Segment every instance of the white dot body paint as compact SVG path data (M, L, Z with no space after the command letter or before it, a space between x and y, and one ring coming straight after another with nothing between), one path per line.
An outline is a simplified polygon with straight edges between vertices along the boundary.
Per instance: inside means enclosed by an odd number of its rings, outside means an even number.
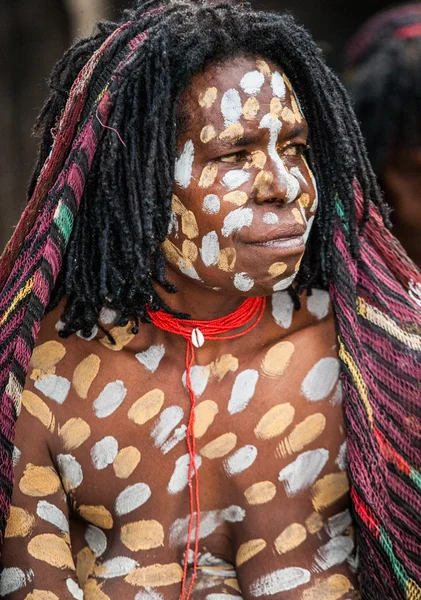
M333 389L338 379L340 370L340 365L338 359L330 357L326 357L319 360L308 373L301 384L301 391L308 401L320 401L327 397Z
M185 439L187 429L186 425L182 424L182 425L174 430L174 432L161 447L161 451L164 455L171 451L179 442Z
M178 406L171 406L162 411L155 423L155 424L151 432L151 436L154 441L155 447L161 447L167 440L172 432L180 423L184 416L184 412L182 408Z
M218 196L214 194L209 194L204 197L202 208L203 210L206 214L218 214L220 209L220 200Z
M345 440L341 445L338 452L337 458L335 459L335 463L341 471L345 471L347 464L347 441Z
M194 365L191 369L190 374L191 382L193 390L197 398L201 396L206 388L210 375L210 369L206 366ZM182 378L182 382L185 388L186 386L186 372L184 371Z
M127 393L127 390L121 380L116 380L116 381L108 383L93 403L93 408L95 413L98 418L104 418L110 416L122 403Z
M175 169L174 178L178 185L182 188L187 188L191 182L193 161L194 159L194 146L192 141L188 140L185 144L180 156L176 159L175 164Z
M320 319L324 318L328 314L330 303L330 299L328 291L317 289L313 289L312 295L307 297L307 307L310 313Z
M201 519L199 535L199 539L204 539L210 535L224 522L242 522L246 515L245 510L239 506L233 505L221 510L204 511L201 515ZM177 546L181 543L186 543L190 516L178 519L170 526L170 544L172 547ZM196 529L194 525L191 534L194 538Z
M126 557L116 557L102 563L101 568L101 577L107 579L115 578L120 577L127 575L135 568L140 564L133 559Z
M20 569L16 567L11 567L3 569L0 578L0 596L3 597L8 595L25 587L26 583L26 576L24 572Z
M215 231L211 231L203 237L202 246L200 250L200 254L203 262L207 267L217 264L220 249L218 237L217 233Z
M244 471L250 467L255 461L257 457L258 452L256 447L252 445L245 445L224 461L224 467L226 472L228 476L233 476L238 474Z
M230 236L233 232L238 231L244 227L248 227L252 224L253 216L253 212L251 208L245 208L241 207L231 212L225 217L222 230L222 235L226 237Z
M244 272L239 273L235 274L233 281L235 288L239 290L240 291L246 292L252 289L254 285L254 281Z
M279 223L279 219L278 217L275 213L271 212L266 212L263 216L263 222L266 224L270 225L274 225Z
M165 349L163 344L158 344L156 345L152 345L146 350L135 355L137 360L149 371L153 373L156 371L165 353Z
M286 87L284 79L280 73L275 71L272 75L271 81L271 85L274 95L281 99L285 98L286 92Z
M352 518L349 509L345 509L345 510L339 513L328 519L328 520L324 527L330 538L334 538L344 533L348 527L352 525Z
M21 452L17 446L15 446L13 450L12 461L13 459L13 466L16 467L19 461L21 456Z
M288 329L291 325L294 308L292 300L288 293L283 291L272 294L272 315L276 323L283 328Z
M140 592L136 595L134 600L163 600L163 596L157 592L147 587L142 591Z
M114 324L116 320L117 316L117 312L115 310L105 306L101 309L99 316L99 320L103 325L107 325Z
M58 467L63 479L67 481L70 488L73 489L78 487L82 483L83 479L83 474L81 466L73 456L69 454L65 455L61 454L57 456L57 463Z
M107 547L107 538L103 531L99 528L93 525L88 525L85 534L85 539L89 547L94 554L99 557L106 551Z
M170 219L168 228L167 233L168 236L172 236L176 238L180 237L179 236L179 225L178 218L176 213L172 211L170 215Z
M262 86L264 82L264 75L257 70L246 73L241 80L240 85L244 92L249 95L256 95L259 93Z
M300 185L298 181L286 168L277 151L277 144L279 133L282 127L281 121L277 118L272 118L272 114L268 113L262 119L259 126L260 129L268 129L269 131L268 154L277 167L279 182L285 189L285 199L289 202L293 202L297 197L300 191Z
M66 580L66 584L67 588L71 595L75 600L83 600L84 598L84 592L74 580L70 578L69 578L67 579Z
M46 501L42 500L37 503L37 516L41 519L57 527L61 532L69 533L69 523L67 518L64 514L59 508L52 504Z
M349 536L336 536L327 543L319 548L315 557L315 564L322 570L326 570L345 561L354 549L354 542Z
M232 170L227 172L224 176L222 180L224 186L231 190L233 190L239 187L243 184L250 179L250 173L242 170Z
M329 459L329 451L323 448L305 452L299 455L295 460L280 471L278 479L284 483L286 493L289 497L293 496L312 485L316 480Z
M190 462L190 458L189 454L185 454L176 460L175 467L167 488L168 494L176 494L182 491L187 487L188 483L188 474ZM198 470L202 464L202 460L200 456L196 456L196 466Z
M120 516L127 514L135 510L147 502L151 495L151 491L148 485L144 483L137 483L126 488L119 494L115 502L115 510L117 515Z
M254 582L250 588L250 592L254 597L267 596L271 596L286 591L294 589L309 582L311 577L310 571L299 567L289 567L277 570L267 575L261 577Z
M238 91L234 89L228 89L224 94L221 101L221 110L224 121L225 127L229 127L230 125L238 123L242 114L242 105L240 95Z
M276 292L283 291L287 289L289 287L296 277L297 273L293 274L287 278L280 281L273 286L273 291Z
M118 453L118 442L114 437L110 436L106 436L101 440L94 445L91 450L91 458L93 465L97 470L101 470L105 469L108 465L112 464Z
M71 384L70 381L63 377L55 375L50 375L34 382L34 387L41 392L47 397L62 405L66 399L70 389Z
M95 325L94 325L89 336L85 336L81 330L77 331L76 334L77 336L86 341L90 341L94 338L95 338L98 332L98 327Z
M245 410L254 394L259 375L257 371L252 369L247 369L237 375L232 390L230 399L228 405L228 412L231 414L235 414Z

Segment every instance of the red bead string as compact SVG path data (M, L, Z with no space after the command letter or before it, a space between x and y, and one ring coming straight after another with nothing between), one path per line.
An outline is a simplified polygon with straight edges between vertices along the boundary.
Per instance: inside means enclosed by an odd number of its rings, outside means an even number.
M154 325L168 332L180 335L186 339L186 352L185 356L186 374L186 385L190 399L190 411L186 435L186 440L189 457L188 479L190 511L181 590L179 600L189 600L192 592L197 575L197 570L201 514L200 509L199 484L199 478L196 460L196 441L194 433L196 398L191 381L191 370L195 357L195 348L192 341L192 331L197 328L202 332L205 340L224 340L235 339L248 333L258 325L264 313L266 302L265 296L255 298L248 298L232 314L216 319L207 321L188 319L178 319L161 310L157 311L148 310L148 315ZM193 564L193 572L190 584L186 594L189 548L190 550L195 511L196 513L196 523ZM244 330L228 335L220 335L229 331L240 328L249 325Z

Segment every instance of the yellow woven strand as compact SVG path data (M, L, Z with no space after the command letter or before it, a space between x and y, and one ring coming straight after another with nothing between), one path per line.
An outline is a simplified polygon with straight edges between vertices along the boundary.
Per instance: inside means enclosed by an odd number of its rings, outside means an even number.
M340 347L339 352L339 356L344 362L347 366L351 374L356 386L362 401L365 407L368 419L371 425L374 423L372 407L369 401L367 388L362 376L352 357L350 355L345 349L344 345L340 337L338 335L339 345Z
M413 350L421 351L421 336L416 334L403 331L392 319L383 313L377 308L367 304L365 300L359 297L357 300L357 311L362 317L381 328L389 334L397 339Z
M18 293L14 298L12 302L3 315L0 320L0 326L4 324L19 302L23 300L31 291L34 284L35 278L35 273L26 283L24 287L20 289Z
M421 600L421 588L414 580L410 579L407 581L406 590L406 600Z

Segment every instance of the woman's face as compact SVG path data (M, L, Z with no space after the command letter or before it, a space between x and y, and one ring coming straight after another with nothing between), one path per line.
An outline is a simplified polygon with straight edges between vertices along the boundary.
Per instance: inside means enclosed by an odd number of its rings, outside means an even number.
M171 224L163 248L169 267L169 280L174 269L205 287L245 295L267 295L287 288L296 276L317 208L317 194L314 180L305 156L308 128L290 83L279 67L269 61L242 57L211 66L193 78L181 99L181 111L188 116L178 142Z

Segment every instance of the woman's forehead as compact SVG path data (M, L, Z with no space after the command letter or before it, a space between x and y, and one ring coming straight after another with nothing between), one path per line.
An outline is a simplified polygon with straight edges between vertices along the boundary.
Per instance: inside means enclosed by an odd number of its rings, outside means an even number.
M240 56L208 65L204 70L193 77L181 98L181 108L186 117L183 129L194 129L207 123L212 123L220 128L226 128L241 121L251 124L265 113L278 112L295 101L291 85L282 68L270 61L259 57Z

